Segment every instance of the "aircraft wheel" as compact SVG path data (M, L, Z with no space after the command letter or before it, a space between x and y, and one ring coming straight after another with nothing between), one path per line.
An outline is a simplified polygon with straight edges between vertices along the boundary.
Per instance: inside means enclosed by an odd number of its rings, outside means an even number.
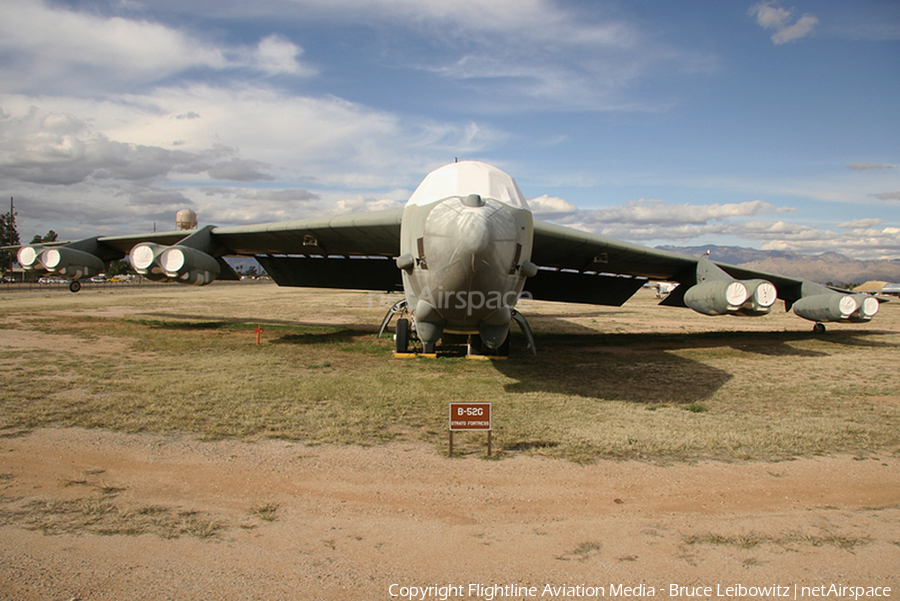
M816 323L813 328L814 333L819 334L824 334L826 330L826 328L824 324L820 323Z
M510 338L511 338L508 334L506 338L502 345L495 351L496 356L505 357L509 357L510 351Z
M69 290L74 293L76 293L80 291L82 287L81 283L77 280L73 280L69 285Z
M395 335L395 351L398 353L407 353L409 344L409 319L397 319Z

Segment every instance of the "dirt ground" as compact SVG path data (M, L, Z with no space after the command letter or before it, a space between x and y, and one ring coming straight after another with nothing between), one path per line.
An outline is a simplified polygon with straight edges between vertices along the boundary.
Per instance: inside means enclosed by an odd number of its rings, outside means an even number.
M126 434L97 430L43 428L0 440L0 598L28 600L159 599L417 599L734 598L900 598L900 458L858 458L839 456L783 461L656 465L638 462L601 462L587 465L520 455L493 462L473 455L449 459L427 444L399 443L369 447L317 445L273 440L202 442L189 435ZM186 522L200 518L209 530L176 536L105 534L100 527L67 528L73 514L86 515L101 502L116 507L118 524L156 510ZM46 516L40 529L27 517L41 511Z

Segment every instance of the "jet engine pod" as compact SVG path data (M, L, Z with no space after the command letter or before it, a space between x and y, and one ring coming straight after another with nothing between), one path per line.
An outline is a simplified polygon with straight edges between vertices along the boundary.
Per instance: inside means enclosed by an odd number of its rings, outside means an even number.
M204 285L213 281L220 274L220 267L215 258L201 251L188 247L176 245L165 249L160 254L157 260L164 274L173 281L184 284L199 285Z
M64 246L44 249L40 254L38 261L49 271L74 280L94 276L103 272L105 268L105 262L98 257L89 253Z
M141 243L134 246L128 255L128 259L135 272L144 277L152 281L168 281L169 277L163 272L158 260L160 255L169 247L151 243Z
M721 315L734 312L741 308L747 300L748 296L747 288L744 283L736 280L713 280L694 285L686 291L684 297L684 303L693 310L706 315Z
M793 304L793 313L805 319L818 322L829 321L842 321L847 320L858 310L858 303L854 295L843 294L835 292L805 297L798 300Z
M17 261L25 271L33 271L46 272L47 270L40 261L40 255L44 248L42 245L28 245L20 248L17 253Z
M743 304L738 313L742 315L755 316L767 314L777 299L777 291L774 285L765 280L759 279L742 281L748 292L748 300Z
M858 323L870 321L877 313L879 309L879 302L875 297L867 295L857 294L852 297L856 299L859 309L848 318L849 321Z

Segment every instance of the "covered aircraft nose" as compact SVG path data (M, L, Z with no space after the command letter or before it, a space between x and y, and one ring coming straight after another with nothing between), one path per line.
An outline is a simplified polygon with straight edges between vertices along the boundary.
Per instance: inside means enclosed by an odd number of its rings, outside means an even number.
M497 275L507 273L514 260L516 236L515 222L508 210L499 203L485 201L481 196L473 194L462 198L449 199L437 205L430 211L425 226L424 244L430 272L440 277L441 283L445 289L468 291L473 289L490 290L497 282L491 282ZM483 274L485 268L497 273Z

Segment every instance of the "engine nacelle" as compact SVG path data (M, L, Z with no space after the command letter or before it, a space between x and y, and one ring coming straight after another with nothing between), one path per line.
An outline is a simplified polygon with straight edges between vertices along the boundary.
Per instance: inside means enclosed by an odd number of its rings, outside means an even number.
M748 298L748 290L744 283L736 280L711 280L693 286L686 291L684 297L684 303L693 310L706 315L721 315L736 312L744 305Z
M748 299L740 308L737 313L741 315L754 316L763 315L769 313L777 298L777 291L774 285L765 280L759 279L753 280L745 280L741 281L747 289L748 293Z
M859 308L847 320L857 323L870 321L878 312L880 305L879 301L875 297L861 294L853 295L856 300Z
M860 308L857 296L862 297L862 295L850 295L835 292L804 297L796 301L793 306L793 313L805 319L818 322L832 321L836 322L849 320ZM865 299L859 299L864 304ZM867 310L871 311L871 304Z
M152 243L140 243L132 248L128 256L129 262L136 273L152 281L161 282L170 280L164 272L158 261L158 257L169 247Z
M74 280L95 276L103 272L105 268L105 262L95 255L66 246L43 248L37 260L48 272L55 273ZM29 258L29 253L25 253L24 260Z
M166 246L145 242L134 246L129 254L129 261L136 272L152 281L174 282L193 285L205 285L216 279L220 272L220 266L215 258L199 250L189 247L177 245L173 246Z
M28 245L20 248L17 253L17 261L22 268L27 271L46 272L48 271L40 261L40 255L44 248L42 245Z
M158 257L158 263L167 277L172 281L184 284L199 285L209 284L220 274L220 267L215 258L201 251L188 247L176 245L165 249Z

